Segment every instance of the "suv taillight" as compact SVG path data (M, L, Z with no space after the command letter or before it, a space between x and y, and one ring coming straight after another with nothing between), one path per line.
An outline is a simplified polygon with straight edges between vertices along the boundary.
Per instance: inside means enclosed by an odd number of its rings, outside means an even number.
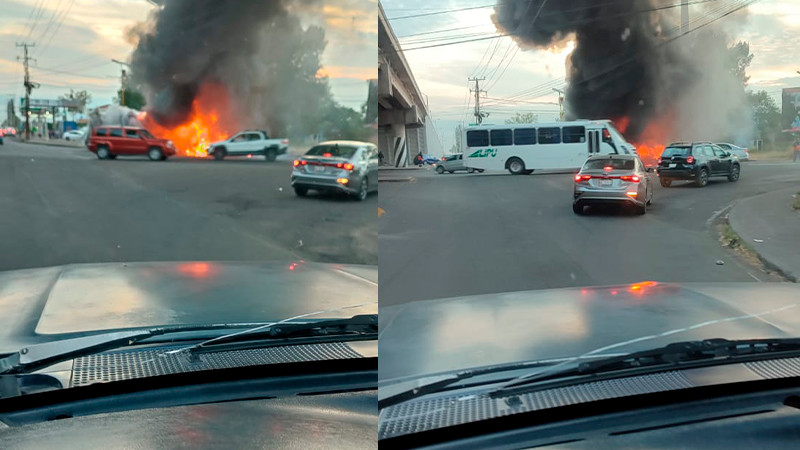
M686 163L689 164L693 164L695 162L695 158L691 155L686 158Z
M287 139L283 139L281 142L282 144L287 145L289 144L289 140Z
M659 165L662 164L662 159L660 156L657 160L657 164Z

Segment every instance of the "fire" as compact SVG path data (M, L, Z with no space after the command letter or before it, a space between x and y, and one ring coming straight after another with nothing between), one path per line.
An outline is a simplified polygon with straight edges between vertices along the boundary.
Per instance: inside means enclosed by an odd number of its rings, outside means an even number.
M673 119L671 114L665 114L648 123L644 130L639 134L638 138L629 140L634 146L638 154L646 166L655 166L657 160L664 150L666 145L670 142ZM617 119L613 119L614 126L625 136L630 122L630 117L625 116Z
M145 112L140 114L139 118L143 125L154 135L158 137L171 140L180 154L190 157L208 157L207 148L209 144L228 138L234 128L229 126L229 123L234 122L230 116L231 109L229 107L227 94L224 88L220 86L210 84L202 87L192 105L192 112L189 119L181 125L171 128L167 128L160 125ZM228 117L227 121L222 122L221 117Z

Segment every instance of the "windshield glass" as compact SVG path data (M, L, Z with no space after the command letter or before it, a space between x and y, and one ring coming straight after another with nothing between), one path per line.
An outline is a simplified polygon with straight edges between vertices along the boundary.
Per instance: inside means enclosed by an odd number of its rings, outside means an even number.
M67 340L155 330L162 340L146 339L152 361L127 358L145 343L117 339L123 347L89 346L88 354L119 351L122 356L72 362L47 389L73 389L82 367L100 374L94 382L116 383L131 374L150 379L170 374L177 366L156 355L235 331L275 322L277 336L296 324L378 314L378 131L377 2L362 0L344 2L268 1L218 2L213 0L108 2L87 0L80 2L3 2L0 35L19 37L0 58L0 131L11 127L21 132L2 136L0 160L0 357L30 358L36 345L51 344L56 348ZM253 343L247 352L223 356L198 371L229 368L234 360L245 366L258 352L262 364L304 364L361 359L365 387L376 381L377 336L345 323ZM358 147L364 149L357 161L295 167L306 153L352 157ZM323 439L307 447L364 448ZM348 342L368 341L364 349ZM214 390L225 398L232 389ZM330 372L348 369L345 361ZM2 388L0 407L9 391ZM138 368L129 371L121 366L130 363Z
M800 55L785 36L797 33L760 2L728 6L714 12L704 6L681 8L679 1L609 2L499 1L458 6L475 10L426 12L422 1L381 0L381 29L400 42L379 42L380 52L392 68L402 59L412 98L418 89L421 107L432 119L424 124L388 106L406 98L383 91L378 127L388 170L382 173L379 220L382 325L380 377L388 384L495 365L574 358L604 347L590 357L635 351L691 339L777 337L781 331L764 327L763 321L784 320L800 325L800 309L774 310L794 303L796 273L800 273L800 243L796 214L800 205L800 80L796 71L768 58L776 44L788 55ZM419 167L409 163L417 153L445 156L443 164ZM466 14L470 25L485 27L485 36L456 37ZM743 145L742 152L720 152L714 143ZM785 282L773 305L760 302ZM596 177L608 167L617 172L615 177ZM778 1L769 7L789 8L792 2Z
M596 159L588 160L583 167L582 170L602 170L609 166L613 170L635 170L635 161L631 159L607 158L609 159Z
M309 156L320 156L350 159L354 155L357 150L357 147L334 144L332 145L319 145L313 147L305 154Z
M662 154L662 157L681 156L685 156L691 154L691 147L667 147Z

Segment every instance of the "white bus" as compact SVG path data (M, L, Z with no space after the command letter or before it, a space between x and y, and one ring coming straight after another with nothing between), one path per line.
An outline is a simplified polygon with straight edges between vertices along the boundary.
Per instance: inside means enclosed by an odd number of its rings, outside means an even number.
M635 148L629 144L609 120L575 120L577 121L543 123L498 125L481 125L465 128L462 142L465 143L464 162L469 172L488 170L507 170L513 174L528 174L538 169L547 170L572 170L579 169L588 157L595 154L635 154Z

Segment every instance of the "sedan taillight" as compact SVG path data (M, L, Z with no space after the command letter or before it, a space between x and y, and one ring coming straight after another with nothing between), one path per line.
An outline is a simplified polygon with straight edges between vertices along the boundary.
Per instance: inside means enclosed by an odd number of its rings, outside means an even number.
M640 177L635 175L631 176L629 176L625 175L627 176L622 176L619 178L623 181L632 182L637 182L637 184L640 180Z
M576 174L574 179L576 183L578 183L590 180L591 179L591 175L586 175Z

